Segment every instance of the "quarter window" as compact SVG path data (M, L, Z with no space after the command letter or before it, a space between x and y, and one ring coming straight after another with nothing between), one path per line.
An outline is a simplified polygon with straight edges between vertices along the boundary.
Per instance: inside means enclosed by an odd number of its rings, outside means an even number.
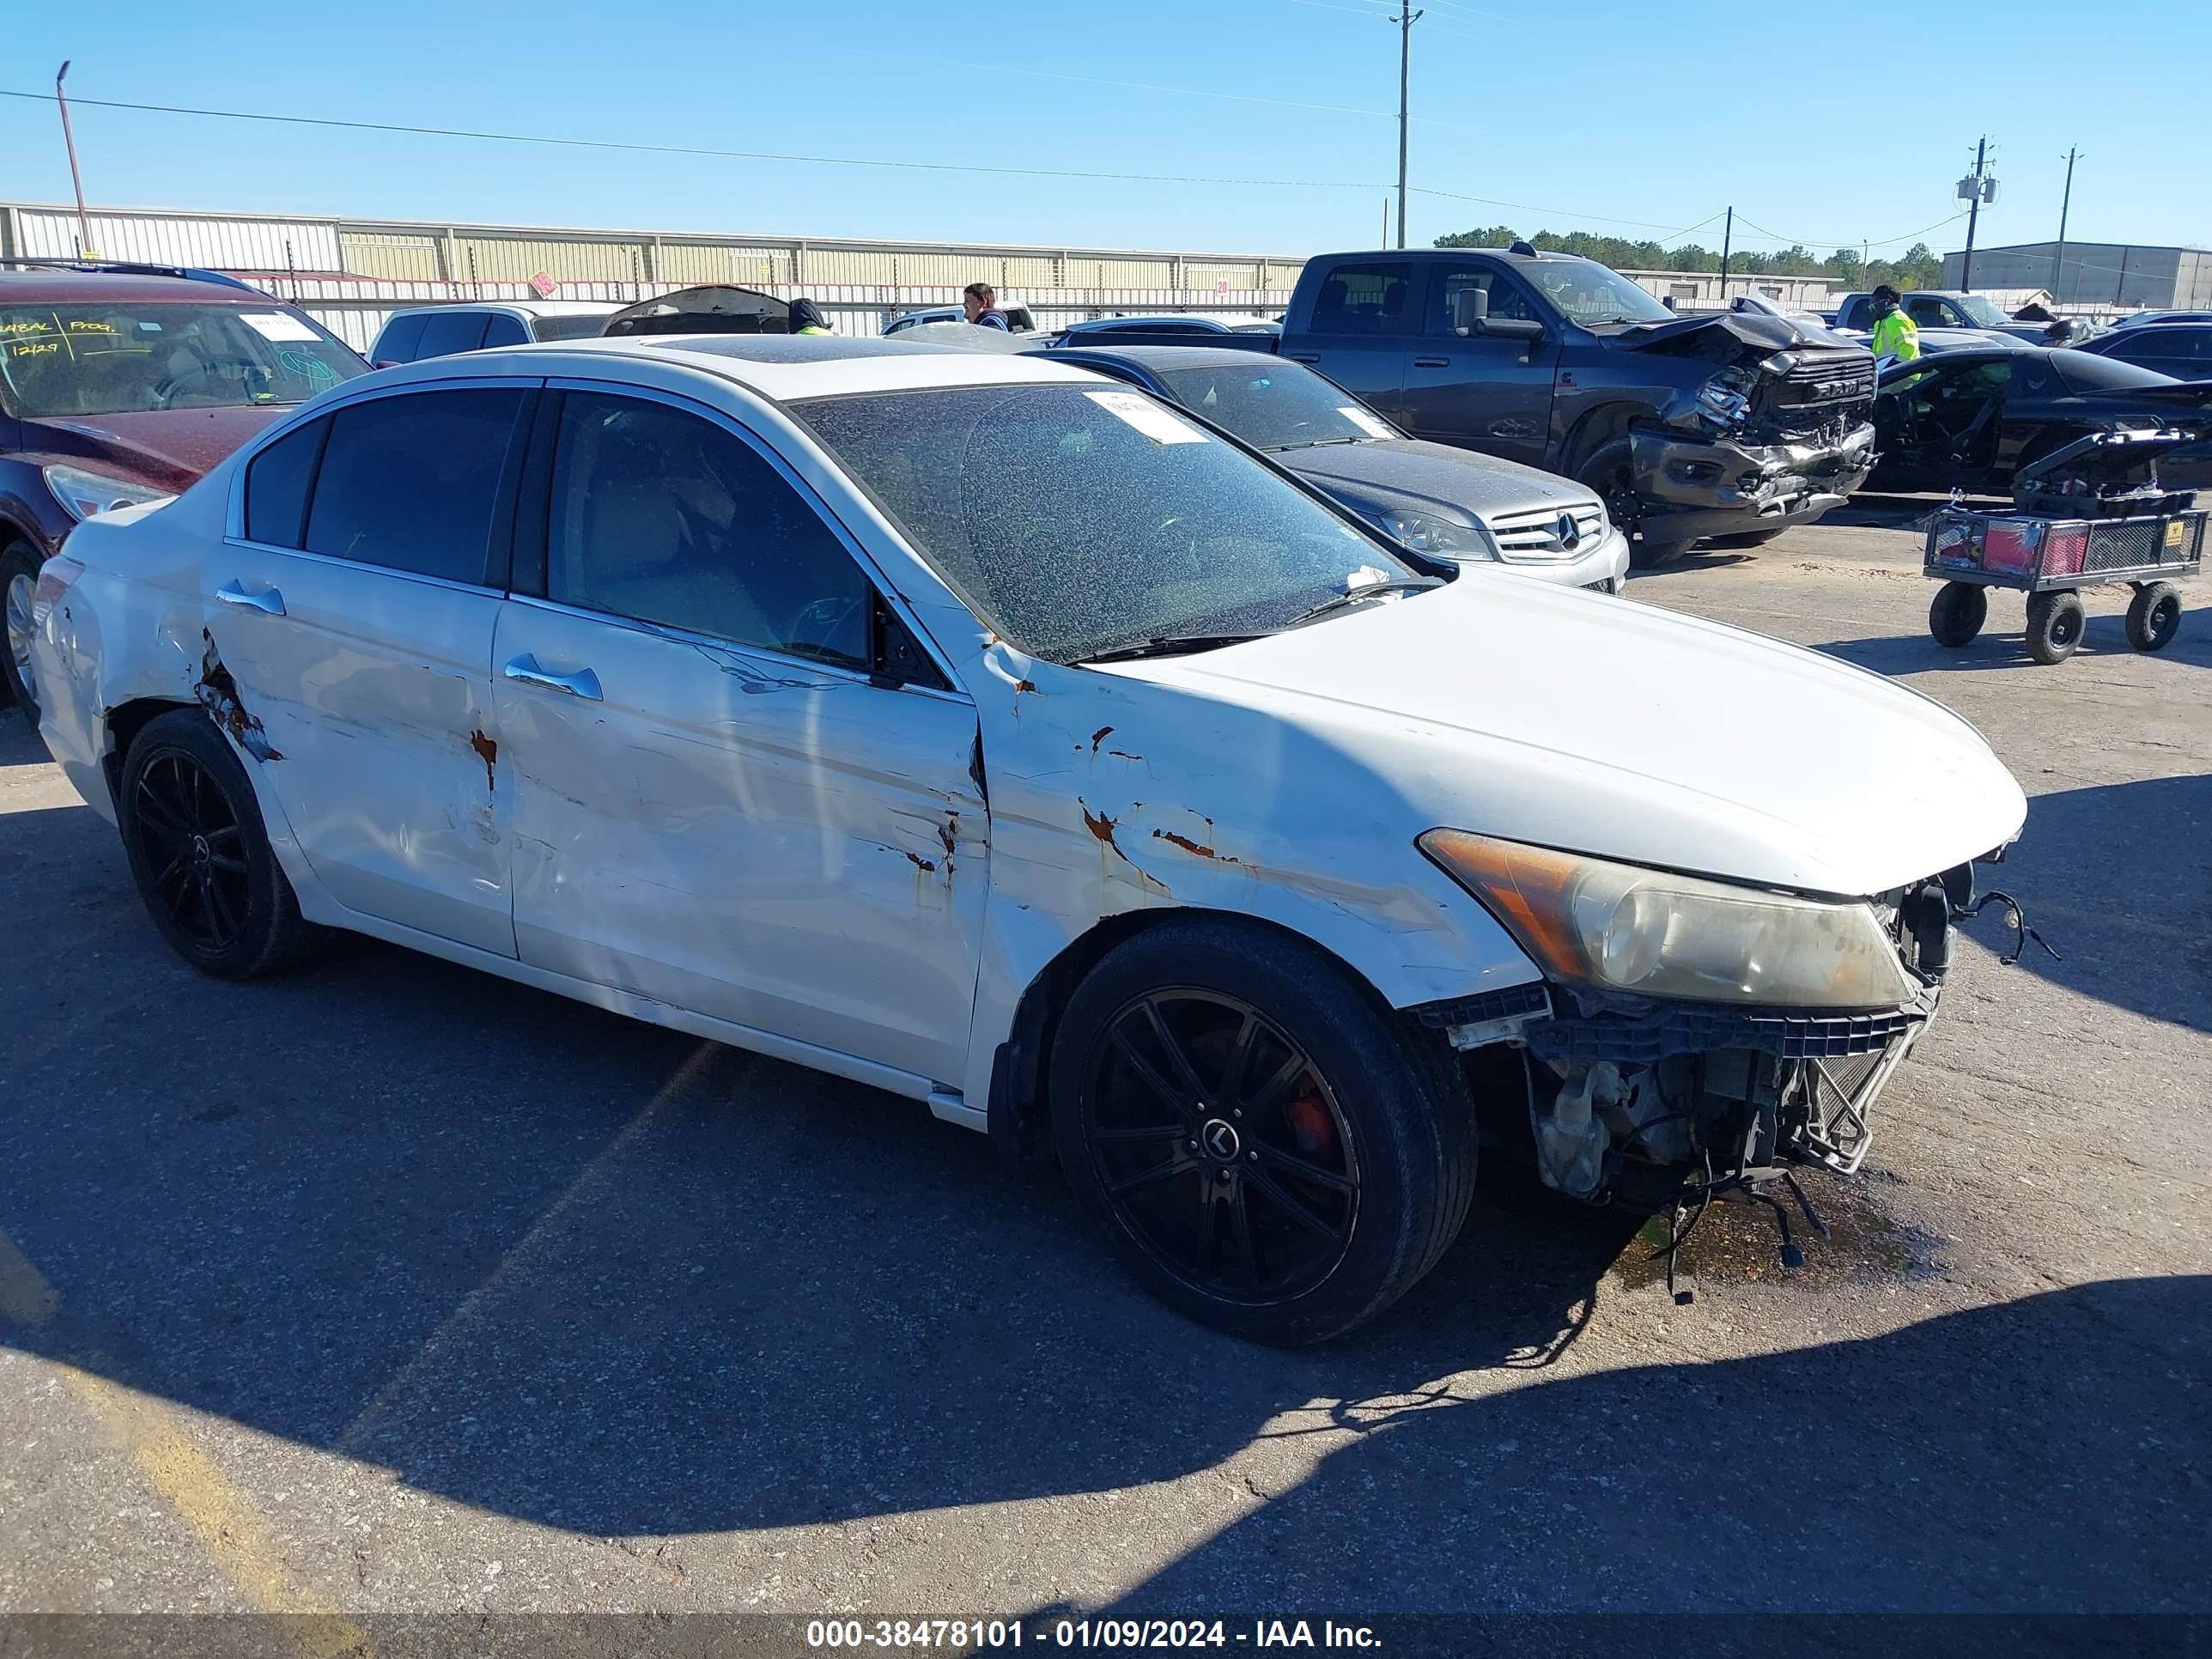
M515 388L471 388L375 398L335 412L307 519L307 550L402 571L478 585L487 580L488 545L502 471L523 393Z
M249 540L290 549L301 548L308 495L331 422L325 419L313 422L263 449L247 465L245 491L245 534Z
M1359 334L1405 334L1417 331L1413 297L1415 267L1407 264L1340 264L1329 271L1320 286L1312 326L1316 331Z
M483 343L488 318L483 312L457 309L428 313L416 356L417 360L476 349Z
M479 344L484 348L528 343L530 336L520 320L505 313L491 313L487 316Z
M417 356L428 317L422 313L396 317L388 322L374 347L374 360L377 365L398 364L412 362Z
M548 526L547 596L561 603L848 666L867 666L872 590L856 562L814 507L758 453L732 433L695 416L651 401L572 392L564 399L555 455Z

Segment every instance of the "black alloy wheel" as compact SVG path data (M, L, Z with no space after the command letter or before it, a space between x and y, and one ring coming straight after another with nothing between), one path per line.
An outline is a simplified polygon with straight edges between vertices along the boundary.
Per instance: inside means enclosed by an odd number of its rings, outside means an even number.
M1643 532L1644 501L1634 488L1632 451L1630 441L1624 436L1604 444L1589 456L1577 476L1577 481L1598 495L1612 522L1629 541L1631 566L1639 569L1656 568L1675 562L1686 550L1687 543L1653 544Z
M172 947L194 967L216 977L245 980L287 967L311 954L327 937L326 931L307 922L268 840L251 780L228 740L202 708L175 708L152 720L133 738L125 756L116 790L118 824L135 881L154 921Z
M1256 1304L1296 1297L1327 1279L1349 1248L1360 1205L1360 1171L1349 1125L1310 1054L1287 1033L1243 999L1193 987L1140 994L1110 1018L1091 1049L1079 1109L1084 1139L1099 1183L1129 1234L1177 1279L1224 1301Z
M164 751L139 770L129 807L155 896L176 930L197 949L217 955L234 950L242 934L251 903L243 827L224 791L197 758L173 748Z

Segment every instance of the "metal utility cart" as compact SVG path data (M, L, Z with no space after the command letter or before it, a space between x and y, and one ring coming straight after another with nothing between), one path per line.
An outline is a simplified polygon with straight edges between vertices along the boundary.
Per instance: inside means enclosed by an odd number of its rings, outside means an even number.
M2194 491L2164 489L2155 476L2158 456L2201 438L2197 432L2168 429L2091 434L2019 469L2013 512L1985 513L1953 507L1938 511L1928 526L1924 574L1945 582L1929 608L1929 632L1941 645L1958 649L1977 638L1987 617L1987 589L1998 586L2027 593L2027 647L2039 664L2063 662L2079 647L2085 621L2080 588L2125 582L2135 590L2125 622L2130 642L2138 651L2160 651L2178 633L2182 607L2173 580L2194 576L2202 569L2208 513L2194 507Z

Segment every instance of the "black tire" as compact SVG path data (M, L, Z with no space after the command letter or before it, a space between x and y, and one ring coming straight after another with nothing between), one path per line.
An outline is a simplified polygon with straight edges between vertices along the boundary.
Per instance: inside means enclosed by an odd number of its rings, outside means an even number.
M1576 479L1597 494L1613 525L1629 539L1631 568L1640 569L1656 568L1674 562L1686 549L1686 544L1652 544L1642 532L1643 501L1633 488L1632 452L1630 441L1625 435L1601 445L1583 463Z
M1460 1073L1427 1034L1400 1026L1364 987L1313 946L1235 920L1192 919L1165 921L1115 948L1078 986L1060 1020L1049 1063L1054 1143L1072 1187L1100 1224L1123 1267L1155 1297L1197 1322L1243 1338L1285 1346L1324 1341L1371 1319L1429 1271L1460 1230L1470 1201L1478 1156L1473 1108Z
M2075 653L2081 640L2086 617L2082 601L2076 592L2063 590L2033 595L2027 603L2027 644L2033 659L2045 665L2061 663Z
M1705 543L1705 547L1716 550L1747 549L1765 545L1785 533L1789 526L1784 526L1737 533L1707 538Z
M325 933L302 920L294 891L274 857L244 768L204 712L195 708L173 710L149 722L131 744L123 764L117 812L131 872L152 918L173 950L198 969L217 978L245 980L278 971L309 956Z
M18 540L0 548L0 608L4 608L6 627L3 649L0 649L0 688L35 729L40 720L40 708L30 678L27 655L18 659L27 649L30 609L41 561L33 547Z
M1974 641L1986 622L1988 605L1986 590L1978 584L1946 582L1932 601L1929 617L1929 631L1938 643L1950 649L1960 648Z
M2126 615L2126 633L2131 647L2140 652L2156 652L2164 648L2177 635L2183 612L2180 597L2175 585L2164 581L2148 583L2136 589Z

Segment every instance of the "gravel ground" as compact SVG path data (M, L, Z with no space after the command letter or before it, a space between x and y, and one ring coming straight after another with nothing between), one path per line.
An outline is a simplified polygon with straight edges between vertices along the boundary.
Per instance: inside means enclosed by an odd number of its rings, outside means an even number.
M900 1101L365 942L301 976L240 988L200 979L171 957L141 912L112 834L74 798L13 711L0 716L0 1021L8 1062L0 1124L0 1611L1024 1613L1094 1607L1170 1613L1492 1610L2209 1611L2207 1315L2212 1311L2212 617L2198 588L2176 646L2154 659L2125 649L2115 602L2095 599L2084 652L2057 669L2025 661L2016 597L1996 599L1990 635L1957 654L1933 646L1911 537L1866 514L1742 554L1709 554L1632 583L1629 596L1817 645L1950 703L1986 732L2034 799L2027 836L2001 878L2064 957L1996 961L2011 934L1993 912L1972 931L1939 1023L1887 1095L1866 1178L1809 1183L1837 1237L1785 1276L1764 1212L1727 1206L1692 1247L1698 1302L1669 1303L1629 1218L1589 1213L1487 1177L1468 1234L1434 1276L1367 1333L1320 1352L1273 1353L1210 1336L1146 1302L1095 1250L1063 1191L1012 1185L987 1145Z

